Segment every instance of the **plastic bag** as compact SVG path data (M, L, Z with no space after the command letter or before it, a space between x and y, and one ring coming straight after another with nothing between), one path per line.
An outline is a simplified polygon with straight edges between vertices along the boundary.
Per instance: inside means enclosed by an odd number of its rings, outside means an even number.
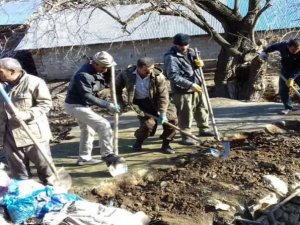
M34 216L35 216L37 209L38 204L37 200L33 197L31 196L24 198L22 198L18 199L11 196L3 199L7 208L7 210L11 219L14 224L20 224L26 221L30 218Z
M8 187L11 182L11 180L5 171L1 170L0 171L0 197L1 197L8 191Z

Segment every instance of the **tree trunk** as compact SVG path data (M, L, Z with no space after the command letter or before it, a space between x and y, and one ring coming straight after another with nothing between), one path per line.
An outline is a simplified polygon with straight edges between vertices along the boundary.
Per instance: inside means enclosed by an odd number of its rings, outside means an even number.
M238 49L240 52L244 53L243 57L239 56L234 57L223 47L218 57L218 61L215 76L215 95L218 97L228 97L234 99L244 100L257 101L262 97L265 90L264 80L263 78L266 71L266 67L263 63L258 57L256 51L253 49L258 46L254 46L249 40L246 35L247 31L244 31L244 37L242 34L238 35L234 30L227 31L226 39L230 41L231 45Z
M217 67L216 69L214 81L215 83L215 95L218 97L229 97L229 94L227 88L227 80L231 77L232 77L233 72L232 67L233 57L229 55L229 54L224 47L222 47L218 57Z

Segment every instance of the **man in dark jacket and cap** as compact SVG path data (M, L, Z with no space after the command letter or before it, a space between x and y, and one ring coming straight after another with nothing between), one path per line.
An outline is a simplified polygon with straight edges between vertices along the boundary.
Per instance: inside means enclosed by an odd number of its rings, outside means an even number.
M101 51L96 53L90 62L83 65L74 75L71 79L65 101L65 111L70 115L76 118L81 131L80 136L79 155L77 163L78 166L96 164L101 162L101 160L93 159L92 156L93 143L94 139L94 134L97 133L99 137L99 143L101 147L101 153L102 159L108 166L124 162L125 160L114 154L112 146L112 129L109 121L92 110L90 106L94 105L102 108L106 108L113 112L119 112L119 106L101 99L98 96L98 92L104 89L107 84L104 75L110 66L111 68L115 63L113 57L105 51Z
M208 111L207 104L202 93L201 82L195 74L195 70L204 65L202 60L198 59L193 49L189 48L190 38L187 34L179 33L174 36L173 41L174 46L164 55L164 70L168 79L170 80L173 100L177 110L178 120L180 129L187 132L191 133L193 118L196 120L197 126L199 129L199 136L214 136L213 132L209 129L208 120ZM181 144L187 145L191 145L195 144L194 140L183 134L181 134L182 137Z

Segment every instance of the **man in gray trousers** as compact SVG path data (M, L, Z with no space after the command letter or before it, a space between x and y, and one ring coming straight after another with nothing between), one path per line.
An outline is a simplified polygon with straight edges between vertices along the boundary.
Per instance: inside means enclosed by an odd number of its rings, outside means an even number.
M199 130L199 136L212 136L215 134L209 129L208 120L208 109L207 104L202 93L201 82L194 73L196 69L203 66L203 61L197 58L193 49L189 48L190 38L187 34L179 33L174 36L173 41L174 46L164 55L164 71L171 84L173 101L177 109L178 121L179 126L182 130L191 133L193 118L195 119ZM184 145L191 145L196 144L194 140L181 133L182 139L180 143Z
M41 154L25 131L20 125L20 121L24 121L28 126L32 134L42 149L44 153L48 155L50 160L52 160L50 150L49 141L52 135L49 126L48 120L46 115L52 106L51 96L48 88L45 82L41 79L35 76L26 73L22 68L20 64L16 59L10 58L2 58L0 61L0 81L6 91L12 102L16 108L16 117L12 117L13 114L2 100L0 103L0 144L5 151L6 157L11 173L12 178L22 180L31 178L30 168L29 166L30 160L36 167L38 176L44 185L52 185L54 176L49 166Z
M112 142L112 130L109 121L92 110L90 106L95 105L102 108L106 108L113 112L119 112L120 107L98 97L98 92L104 89L107 85L104 73L115 63L113 57L108 53L104 51L96 53L90 62L83 65L75 74L71 79L65 101L65 108L66 112L76 118L80 128L80 136L79 155L77 163L78 166L96 164L101 162L101 160L93 159L92 156L93 142L95 133L98 134L100 143L102 160L109 166L112 164L115 165L124 161L123 159L113 153Z

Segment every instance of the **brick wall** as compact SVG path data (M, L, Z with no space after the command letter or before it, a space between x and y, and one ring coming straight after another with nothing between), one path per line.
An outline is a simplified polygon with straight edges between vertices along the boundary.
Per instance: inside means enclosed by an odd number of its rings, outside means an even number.
M48 80L65 79L69 79L72 74L86 61L86 56L91 56L98 51L105 50L109 52L114 57L117 64L117 69L124 69L130 64L135 64L138 58L146 56L153 57L157 63L163 63L163 55L172 45L172 39L168 38L169 39L151 40L130 42L107 44L90 45L85 47L62 48L52 49L43 49L32 53L36 66L39 75ZM200 37L193 37L191 41L191 47L197 47L201 52L202 59L216 59L220 50L219 45L214 42L209 36L202 36Z

